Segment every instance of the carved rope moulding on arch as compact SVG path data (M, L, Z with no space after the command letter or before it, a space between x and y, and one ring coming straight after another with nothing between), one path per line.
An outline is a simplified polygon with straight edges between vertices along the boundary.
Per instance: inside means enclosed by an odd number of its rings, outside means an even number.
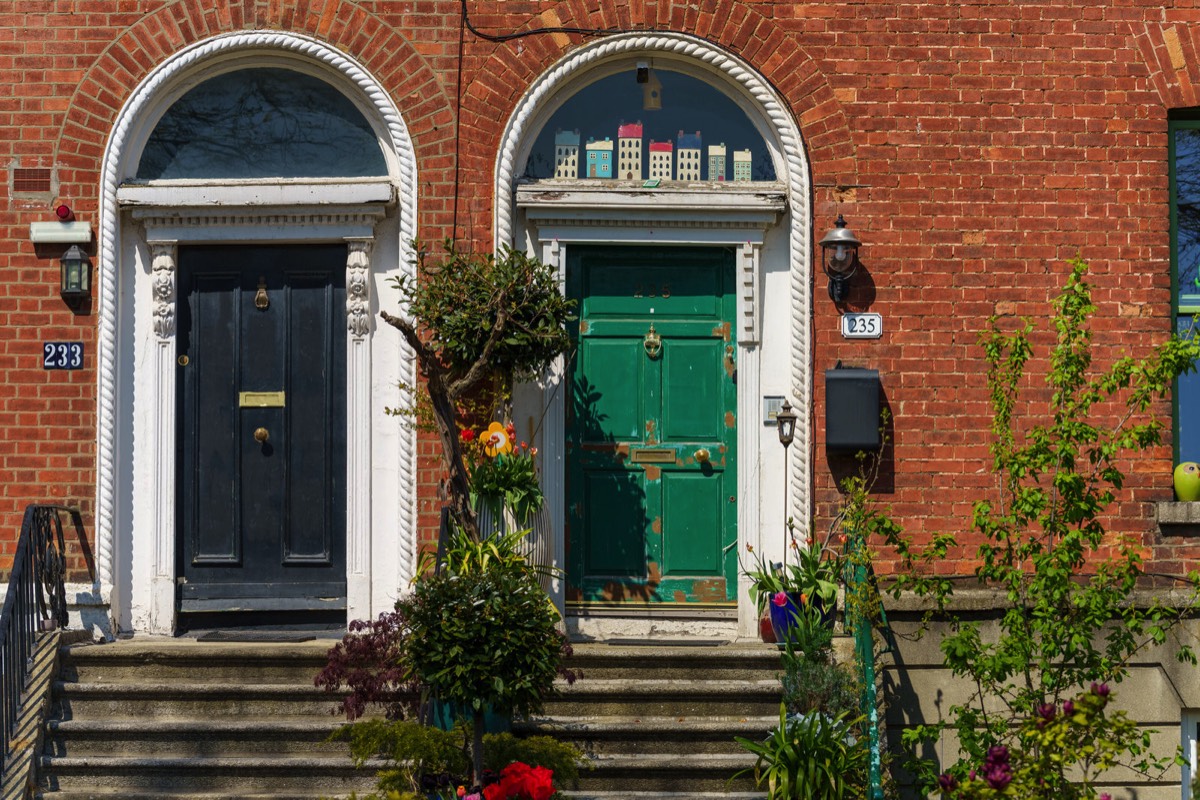
M793 402L800 408L808 408L811 396L810 381L811 363L809 321L811 313L809 240L808 167L798 128L790 110L783 105L769 84L744 62L703 40L681 34L629 33L609 37L569 53L534 82L511 117L502 139L502 148L496 167L495 237L497 245L514 243L515 204L512 198L520 143L535 132L529 129L534 118L551 96L575 75L610 58L626 55L662 53L707 64L741 87L758 105L781 147L786 165L786 184L792 213L789 234L789 287L791 327L789 363ZM809 487L808 428L799 425L795 447L789 448L790 474L801 478L790 493L794 509L807 509Z
M399 217L401 265L409 263L409 243L416 237L415 151L405 123L384 88L355 61L318 40L292 33L260 31L227 33L193 44L157 65L139 85L119 112L104 152L100 204L99 259L118 263L120 226L117 191L127 165L132 134L155 107L159 97L174 80L215 57L235 52L288 53L301 55L348 79L361 91L388 132L402 207ZM97 269L99 297L98 346L98 468L96 528L98 580L102 586L112 586L117 468L116 464L117 374L119 354L117 345L118 309L117 268ZM402 486L416 486L415 433L402 425L400 446L406 455L397 460ZM152 311L156 333L161 336L172 334L175 322L158 307ZM415 531L416 518L415 501L401 504L401 524L405 530ZM416 567L413 544L400 537L402 568L409 571ZM402 348L402 370L405 375L415 376L414 354Z

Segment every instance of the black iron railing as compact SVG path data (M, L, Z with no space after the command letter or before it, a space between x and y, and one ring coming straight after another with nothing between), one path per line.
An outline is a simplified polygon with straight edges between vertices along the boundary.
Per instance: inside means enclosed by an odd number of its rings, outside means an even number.
M66 558L62 517L68 516L74 527L90 572L95 572L79 512L73 509L49 505L30 505L25 512L0 619L0 745L0 766L6 767L10 744L30 670L32 657L39 635L67 625L68 619L65 591Z

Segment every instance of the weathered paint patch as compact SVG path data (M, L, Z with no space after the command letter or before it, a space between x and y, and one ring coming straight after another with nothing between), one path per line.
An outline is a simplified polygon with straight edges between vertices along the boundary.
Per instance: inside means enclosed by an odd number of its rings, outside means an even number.
M580 320L579 325L579 333L582 335L587 333L590 328L590 323L586 320Z
M726 348L725 358L724 356L723 366L726 373L731 379L734 379L736 370L736 365L733 353L733 349L731 346Z
M655 518L651 524L651 528L652 532L658 535L662 535L662 520L661 516Z
M731 411L727 411L724 416L725 426L730 429L734 429L736 426L736 418L735 414Z
M727 342L730 341L731 326L729 322L724 322L716 326L712 331L712 335L722 339Z
M693 599L697 602L722 602L727 600L726 591L726 582L724 578L695 579L692 590Z
M644 473L647 481L658 481L661 477L661 470L660 466L648 464L644 466Z

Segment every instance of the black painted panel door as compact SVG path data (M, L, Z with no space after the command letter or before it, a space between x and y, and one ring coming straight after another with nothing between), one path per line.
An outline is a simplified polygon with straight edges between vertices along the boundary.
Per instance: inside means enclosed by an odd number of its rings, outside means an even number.
M345 245L181 246L179 254L180 290L177 360L179 419L179 542L182 610L189 611L344 609L345 597Z

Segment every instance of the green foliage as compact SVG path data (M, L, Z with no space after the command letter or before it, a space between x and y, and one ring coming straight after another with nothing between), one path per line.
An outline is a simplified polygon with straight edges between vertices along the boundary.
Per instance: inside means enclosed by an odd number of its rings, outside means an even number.
M998 496L976 502L972 522L979 537L977 578L980 586L996 591L1002 600L996 634L985 634L979 621L949 615L952 631L940 644L946 666L976 689L968 702L951 708L946 723L923 726L904 734L909 745L938 736L948 726L957 733L964 754L956 773L982 762L997 745L1018 753L1022 729L1011 725L1038 707L1059 705L1067 694L1090 682L1120 682L1138 652L1166 641L1169 629L1197 607L1197 575L1175 576L1189 591L1170 607L1157 595L1136 593L1143 572L1142 553L1136 542L1108 536L1102 521L1124 484L1121 460L1160 441L1162 422L1146 413L1152 403L1165 397L1177 375L1193 369L1200 352L1200 339L1172 337L1142 360L1122 358L1101 371L1093 368L1089 317L1095 310L1085 277L1086 265L1077 258L1061 295L1054 301L1056 340L1048 359L1049 408L1044 422L1028 420L1020 394L1033 353L1031 323L993 318L980 339L988 365L987 382L993 413L992 468L998 479ZM942 610L951 591L948 582L926 577L955 543L954 536L938 536L925 548L916 548L897 530L878 532L908 562L894 592L910 590L933 597ZM1114 717L1090 719L1095 741L1116 743L1128 759L1144 764L1137 741L1127 738ZM1068 747L1062 758L1087 756ZM923 775L932 784L932 771L927 763ZM1196 663L1189 648L1180 657ZM996 713L997 702L1008 710Z
M735 778L745 774L752 774L757 788L767 787L768 800L839 800L865 797L869 752L861 736L857 735L860 720L845 713L829 716L819 713L788 715L786 705L781 704L779 725L765 741L753 741L737 736L737 743L757 757L755 765L738 773Z
M449 569L419 579L413 592L396 604L409 624L409 643L404 657L412 675L426 685L440 700L470 708L481 713L485 709L527 715L542 710L542 697L550 691L559 666L564 641L556 626L558 614L531 570L494 568L458 573Z
M453 790L456 777L466 775L470 764L465 750L466 740L462 729L444 731L412 721L391 721L373 719L360 721L341 727L333 737L347 741L356 766L361 767L371 758L384 758L390 766L378 771L378 793L368 798L389 798L390 794L411 792L424 799L426 792L440 788Z
M484 768L497 773L509 764L519 762L532 766L541 766L551 770L559 786L572 784L578 779L580 767L589 767L591 763L578 748L547 736L533 736L526 738L519 738L507 733L484 735Z
M476 517L471 501L470 477L464 462L459 422L464 415L475 416L470 408L474 393L510 398L513 380L543 372L556 357L570 349L571 341L565 325L572 320L573 303L560 294L556 270L507 247L497 256L462 252L447 240L441 262L432 263L417 242L416 278L400 278L395 282L410 316L397 316L381 310L380 317L399 331L414 353L425 381L428 408L417 402L417 421L431 421L437 432L447 470L448 506L456 524L474 538L480 538Z
M505 506L511 510L518 524L523 526L541 508L544 502L533 454L527 449L516 448L511 452L488 458L482 458L469 467L471 488L481 502L487 505L495 518L499 518Z
M791 630L792 634L782 654L784 703L789 713L796 714L820 713L830 717L839 714L857 714L860 704L860 687L853 672L833 662L831 648L833 631L811 607L805 607Z
M1017 797L1033 800L1092 800L1096 793L1090 787L1101 774L1119 763L1126 754L1143 755L1150 748L1150 734L1143 731L1122 711L1107 715L1105 710L1110 698L1107 685L1094 685L1092 689L1058 706L1044 705L1024 719L1017 730L1015 747L992 746L983 762L968 774L959 776L947 774L938 777L944 795L955 800L994 800Z
M356 766L361 767L370 759L382 758L388 765L377 772L377 792L361 797L361 800L425 800L430 797L455 798L458 785L469 787L468 726L457 726L451 731L444 731L412 721L389 721L374 719L342 726L331 738L347 741ZM486 769L496 773L513 762L545 767L553 772L555 782L560 786L571 784L578 779L580 767L590 764L582 752L573 746L545 736L535 736L523 739L504 733L484 735L483 740L483 758Z
M468 373L481 356L486 356L488 371L506 381L539 373L571 345L565 324L572 319L573 303L561 294L555 269L505 245L497 256L462 252L449 240L444 242L442 258L435 264L418 245L417 278L397 281L410 315L433 336L430 345L455 379Z

